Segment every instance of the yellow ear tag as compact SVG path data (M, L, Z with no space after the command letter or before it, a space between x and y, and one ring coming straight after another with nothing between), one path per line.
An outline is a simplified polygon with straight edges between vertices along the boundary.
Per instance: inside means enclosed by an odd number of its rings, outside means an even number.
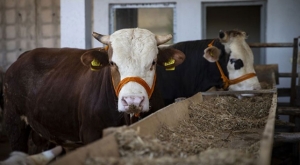
M174 59L170 59L169 61L164 63L164 66L168 66L174 64L175 62L175 60ZM167 71L175 70L175 67L170 67L172 68L166 68Z
M175 70L175 67L171 67L173 68L166 68L166 71L171 71Z
M92 66L101 66L101 64L98 60L94 59L93 60L91 63Z

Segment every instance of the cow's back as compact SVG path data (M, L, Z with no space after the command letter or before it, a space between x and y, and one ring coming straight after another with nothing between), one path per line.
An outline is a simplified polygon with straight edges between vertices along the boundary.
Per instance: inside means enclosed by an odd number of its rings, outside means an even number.
M204 51L212 41L212 39L205 40L201 40L189 41L182 42L172 45L172 47L181 51L186 55L185 61L180 65L173 71L167 71L162 67L158 67L157 73L158 77L158 85L167 104L174 102L174 99L180 97L190 97L198 92L203 92L214 86L221 88L223 84L220 73L215 63L211 63L203 58ZM218 47L221 51L220 63L225 73L226 71L226 66L228 58L225 54L224 46L216 39L214 42L214 46Z

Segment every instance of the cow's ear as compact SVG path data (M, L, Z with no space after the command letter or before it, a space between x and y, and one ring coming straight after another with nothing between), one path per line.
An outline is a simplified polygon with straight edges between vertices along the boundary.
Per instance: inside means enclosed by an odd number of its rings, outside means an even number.
M83 64L84 65L90 67L92 71L97 71L108 65L109 63L108 55L106 51L100 50L93 50L85 53L81 56L81 61Z
M166 68L166 70L174 70L176 66L180 65L185 59L185 54L181 51L173 48L167 47L162 47L164 48L159 48L159 51L157 59L157 64L162 66Z
M219 57L221 53L220 49L218 49L218 48L214 46L211 46L209 47L204 50L204 54L203 57L210 62L215 62L219 60Z

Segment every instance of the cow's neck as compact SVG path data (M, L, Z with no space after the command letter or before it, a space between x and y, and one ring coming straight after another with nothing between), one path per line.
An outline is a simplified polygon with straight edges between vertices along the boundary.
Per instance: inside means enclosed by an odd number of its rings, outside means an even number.
M220 72L221 76L222 79L224 84L223 89L227 90L230 85L236 84L248 79L249 79L256 76L256 73L249 73L241 76L237 78L233 79L230 80L224 73L218 61L216 61L216 63Z
M216 64L218 68L221 75L221 77L223 81L224 84L223 89L227 90L230 85L236 84L248 79L249 79L256 76L256 73L248 73L237 78L233 79L230 80L224 73L221 66L220 65L218 61L216 61ZM209 47L213 46L214 40L212 40L212 42L208 44L208 48Z

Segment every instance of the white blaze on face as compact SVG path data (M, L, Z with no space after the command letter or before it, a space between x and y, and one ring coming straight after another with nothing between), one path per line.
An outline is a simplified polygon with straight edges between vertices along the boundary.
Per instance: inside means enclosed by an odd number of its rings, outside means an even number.
M149 31L145 29L124 29L117 31L110 36L110 40L113 51L112 60L118 67L120 75L120 81L127 77L140 77L147 83L150 88L152 87L155 71L155 67L153 67L151 71L152 62L156 60L158 52L157 43L154 34ZM143 86L135 82L129 82L123 86L119 93L118 100L118 110L122 112L128 111L128 104L135 105L143 112L149 110L149 100L147 92Z
M238 78L249 73L255 73L254 66L254 59L252 51L249 46L245 41L246 37L244 32L243 35L239 35L234 37L230 37L227 41L229 42L223 43L228 54L229 52L230 54L230 58L228 62L227 67L229 75L230 80ZM250 78L243 81L239 83L235 84L229 86L229 90L237 91L240 90L257 90L261 89L261 87L257 77L256 76L251 78ZM235 63L231 63L230 61L231 59L236 60L241 60L244 66L238 69L234 67ZM227 37L229 37L228 34Z

